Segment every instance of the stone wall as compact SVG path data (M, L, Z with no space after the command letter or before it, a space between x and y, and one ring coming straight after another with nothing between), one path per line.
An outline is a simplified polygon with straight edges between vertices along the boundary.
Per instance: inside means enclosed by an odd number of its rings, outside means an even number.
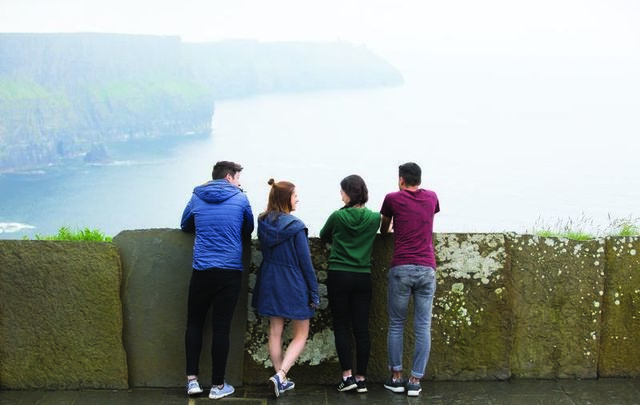
M565 239L507 234L437 234L435 239L438 265L432 334L432 350L426 378L440 380L501 380L511 378L581 378L640 376L640 238L610 238L579 242ZM124 231L110 243L83 243L31 241L0 241L0 387L7 389L56 389L150 387L182 387L184 378L184 336L187 289L190 277L193 236L174 229ZM249 305L256 271L262 257L256 240L245 253L246 268L243 290L234 319L227 379L231 384L262 384L273 373L266 348L267 324ZM312 254L320 285L321 307L313 319L307 348L290 374L299 383L334 383L340 371L336 356L326 291L328 247L316 238L310 238ZM380 236L375 240L373 262L374 293L371 318L372 348L368 379L375 383L387 378L386 329L386 280L393 247L393 235ZM205 337L201 360L201 380L210 379L210 331ZM414 342L410 333L405 334L404 365L409 369Z
M611 238L582 242L565 239L509 234L438 234L435 239L438 269L432 328L432 348L426 378L438 380L502 380L510 378L596 378L600 376L640 376L640 256L640 238ZM326 279L328 247L316 239L311 239L311 248L323 298L321 307L313 321L307 348L290 374L299 382L334 383L340 374L331 331L331 316L326 304ZM387 315L386 310L386 283L394 236L378 236L374 246L373 284L374 290L371 322L372 348L368 379L381 382L388 377L386 346ZM249 383L263 383L273 372L266 347L268 323L250 308L248 318L244 380ZM413 343L412 333L405 333L404 366L410 368ZM250 271L254 274L260 262L259 245L254 241L255 247ZM407 328L411 330L413 320L409 318Z
M122 345L122 310L120 290L122 276L118 250L112 243L85 243L42 241L0 241L0 389L127 389L127 357Z

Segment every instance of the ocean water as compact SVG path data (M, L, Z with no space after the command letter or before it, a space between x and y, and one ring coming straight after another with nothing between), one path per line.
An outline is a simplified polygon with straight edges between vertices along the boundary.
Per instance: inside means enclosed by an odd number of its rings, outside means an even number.
M114 162L103 165L88 165L76 162L29 171L0 174L0 238L20 239L25 236L54 234L60 226L98 228L111 236L128 229L178 228L182 211L194 187L210 179L212 164L219 160L235 160L245 167L240 179L257 215L266 205L269 178L294 181L301 201L296 214L309 226L310 234L316 236L329 214L340 207L339 180L350 174L360 174L368 184L370 195L369 208L379 210L384 194L397 189L397 166L413 160L423 168L423 187L437 191L442 209L435 221L435 232L526 232L541 224L552 224L565 219L587 218L594 227L604 228L611 218L632 218L640 215L640 163L636 139L640 125L633 117L638 102L626 96L628 87L608 85L612 78L590 79L590 91L582 90L583 79L556 78L487 77L482 71L460 75L422 75L414 71L403 86L355 91L334 91L281 95L266 95L217 103L211 136L196 138L177 137L160 141L139 141L133 144L108 146Z

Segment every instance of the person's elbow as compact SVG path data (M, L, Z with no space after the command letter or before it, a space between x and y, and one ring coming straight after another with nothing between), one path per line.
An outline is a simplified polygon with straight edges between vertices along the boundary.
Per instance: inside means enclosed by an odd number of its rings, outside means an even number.
M195 232L195 222L193 217L185 217L181 222L180 227L183 232L186 232L191 233Z
M390 231L391 222L391 218L390 218L383 216L382 217L380 227L380 233L383 235L388 234Z
M325 243L330 244L332 243L332 235L330 234L324 233L323 235L322 231L319 235L320 240Z

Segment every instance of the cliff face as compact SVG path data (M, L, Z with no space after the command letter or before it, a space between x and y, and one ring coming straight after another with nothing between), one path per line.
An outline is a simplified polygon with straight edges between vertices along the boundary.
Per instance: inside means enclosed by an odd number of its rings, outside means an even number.
M233 41L199 44L182 43L177 37L168 37L110 34L0 34L0 170L54 163L62 159L84 154L96 145L134 138L209 132L215 100L272 92L290 92L368 87L399 84L403 79L396 69L364 48L341 42L324 44L316 43L263 43L252 41Z

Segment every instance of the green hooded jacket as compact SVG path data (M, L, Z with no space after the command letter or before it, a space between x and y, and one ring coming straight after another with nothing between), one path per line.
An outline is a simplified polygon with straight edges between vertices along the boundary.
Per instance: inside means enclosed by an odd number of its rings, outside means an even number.
M364 207L362 208L344 208L333 212L329 217L320 232L320 238L324 241L332 244L329 260L329 270L348 271L366 273L371 273L371 258L374 240L380 226L381 215Z

